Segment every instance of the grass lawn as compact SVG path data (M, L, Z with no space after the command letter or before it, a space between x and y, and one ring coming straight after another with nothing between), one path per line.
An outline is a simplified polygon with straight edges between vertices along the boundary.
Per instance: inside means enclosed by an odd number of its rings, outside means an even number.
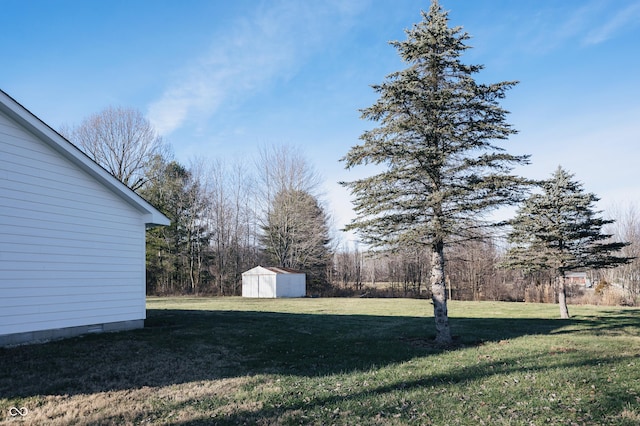
M9 424L224 424L465 425L640 425L640 310L607 307L571 306L572 320L560 320L556 305L479 302L450 302L450 318L456 345L444 350L433 345L434 329L431 301L402 299L328 299L154 298L148 299L148 317L144 330L88 336L42 344L0 349L0 421ZM28 409L26 416L11 416L12 407Z

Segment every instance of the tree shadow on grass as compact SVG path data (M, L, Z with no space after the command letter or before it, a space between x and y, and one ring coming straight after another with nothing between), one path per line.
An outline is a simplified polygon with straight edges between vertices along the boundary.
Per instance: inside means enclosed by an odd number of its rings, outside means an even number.
M432 318L355 315L322 315L258 312L173 310L149 310L145 328L126 332L92 335L48 343L0 349L0 398L22 398L39 395L72 395L140 388L145 386L156 387L199 381L267 374L277 374L313 377L352 371L364 371L458 348L534 334L547 334L574 328L598 327L603 331L638 326L638 311L625 311L624 315L568 320L483 318L479 319L451 318L452 328L457 337L453 348L441 348L431 343L434 336Z
M330 406L337 424L341 424L339 410L333 410L334 406L349 405L348 418L366 419L376 415L376 424L385 424L385 417L392 421L399 416L408 417L416 424L437 424L446 419L438 419L437 414L429 413L429 421L422 423L415 420L416 409L413 416L405 412L413 404L421 404L433 394L432 390L447 387L450 392L452 386L464 387L476 381L492 376L507 376L520 373L523 377L531 377L542 374L551 369L607 368L621 362L634 361L639 355L630 355L604 359L587 359L578 357L564 358L560 356L555 364L549 364L541 360L543 354L531 354L527 356L509 357L498 360L488 360L469 366L462 367L454 366L444 373L430 374L411 380L401 380L354 391L338 391L334 394L281 403L274 401L261 409L237 410L232 413L214 416L216 425L254 424L279 424L283 423L297 424L303 414ZM602 419L608 415L619 412L632 398L620 388L598 396L598 400L592 399L573 401L569 411L588 413L595 422L589 424L600 424L594 417ZM530 388L524 383L518 384L516 379L513 384L505 383L504 386L509 388L509 397L503 401L525 401L532 396ZM179 423L192 426L211 423L212 417L204 415L200 418ZM425 393L423 398L402 404L408 394L415 398L421 392ZM373 400L387 401L373 408L367 401ZM533 424L531 419L520 419L516 424ZM477 424L469 418L459 424ZM522 372L522 364L528 365L525 376ZM590 387L589 383L582 383L585 388ZM464 394L459 402L464 405ZM501 422L496 420L496 424L505 424ZM549 421L547 412L544 417Z
M640 336L640 309L626 309L622 310L605 310L599 311L597 315L583 316L577 316L573 319L591 333L596 335L600 333L612 335L631 335Z

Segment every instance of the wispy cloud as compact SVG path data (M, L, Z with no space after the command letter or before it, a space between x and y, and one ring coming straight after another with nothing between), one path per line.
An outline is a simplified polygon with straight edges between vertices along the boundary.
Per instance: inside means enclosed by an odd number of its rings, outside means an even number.
M161 96L149 106L149 119L160 134L167 135L190 121L203 121L210 117L225 103L245 99L260 88L280 79L285 80L293 76L310 53L321 46L324 38L331 37L348 27L359 10L362 2L349 2L351 7L345 7L341 0L322 2L280 1L266 1L249 15L231 22L215 35L211 48L183 68L177 71L175 76Z
M534 7L530 9L521 8L521 13L529 13L528 17L518 22L518 26L515 31L518 49L524 49L527 53L546 54L557 50L568 44L587 46L599 44L617 36L626 29L640 25L640 4L635 0L586 0L582 2L558 2L546 7ZM575 3L580 4L577 8Z
M640 3L634 3L629 5L625 8L618 11L612 16L603 21L602 25L596 27L590 31L584 41L585 44L590 45L601 43L611 38L617 33L627 27L640 25Z

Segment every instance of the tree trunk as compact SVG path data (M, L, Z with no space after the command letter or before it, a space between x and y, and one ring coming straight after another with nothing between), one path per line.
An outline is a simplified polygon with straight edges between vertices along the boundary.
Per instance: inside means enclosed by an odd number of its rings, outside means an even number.
M436 343L443 345L448 345L452 343L452 339L449 326L447 306L446 287L444 271L444 243L438 242L432 247L431 262L431 284L432 298L434 309L434 314L436 329Z
M562 319L566 319L570 318L566 300L566 295L565 276L564 272L562 272L559 279L559 286L558 295L560 311L560 316Z

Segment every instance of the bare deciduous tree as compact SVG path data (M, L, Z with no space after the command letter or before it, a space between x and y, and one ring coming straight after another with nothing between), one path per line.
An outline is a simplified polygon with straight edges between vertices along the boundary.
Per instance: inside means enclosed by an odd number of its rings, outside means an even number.
M239 293L239 285L241 281L241 273L256 262L258 255L257 251L255 209L251 195L252 179L241 163L230 168L219 162L212 162L205 174L208 203L206 222L211 234L210 243L211 254L208 266L217 294L222 295L233 295Z
M327 222L327 216L315 197L304 191L290 190L283 191L276 195L269 210L266 223L263 227L263 234L262 243L268 258L279 266L301 270L307 273L307 277L312 287L318 290L327 282L326 273L327 266L330 262L329 233Z
M611 219L616 220L606 230L608 233L613 234L613 238L617 240L629 242L629 245L622 248L620 254L632 259L629 263L617 267L608 271L605 275L608 282L618 284L622 289L628 299L624 302L631 304L640 301L640 210L634 205L629 205L625 207L619 206L613 206L607 210Z
M318 191L321 181L320 176L298 149L286 145L265 147L261 150L257 163L259 172L260 192L255 196L263 202L261 223L262 235L261 241L268 259L279 266L300 269L307 272L311 287L315 286L318 291L327 281L327 267L330 263L330 244L329 219L318 197Z
M162 141L149 122L140 111L131 108L119 107L109 107L86 118L77 127L70 129L62 129L61 133L81 149L90 157L131 189L138 190L147 182L146 172L154 157L165 154Z
M497 256L496 248L491 238L479 236L477 238L455 246L448 252L449 265L448 270L451 282L451 291L455 290L454 298L461 300L472 300L476 301L486 299L490 290L495 299L495 287Z
M267 211L275 195L284 191L304 191L315 197L319 197L318 190L322 181L318 172L307 160L299 148L284 144L264 146L260 149L256 162L257 175L259 183L257 198L264 200L265 204L263 208Z

